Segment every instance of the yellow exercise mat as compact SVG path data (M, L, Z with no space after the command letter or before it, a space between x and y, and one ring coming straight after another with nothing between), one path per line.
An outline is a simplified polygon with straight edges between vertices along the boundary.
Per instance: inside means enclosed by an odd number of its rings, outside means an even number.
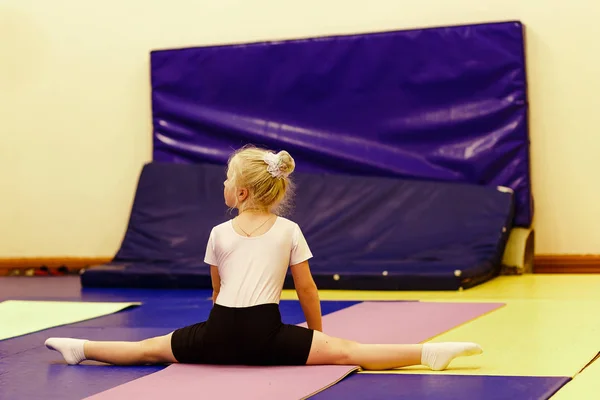
M500 276L487 282L472 288L461 291L379 291L319 290L321 300L377 301L394 300L423 300L428 299L443 300L452 302L462 299L477 300L486 299L503 302L508 299L571 300L595 300L600 301L600 274L593 275L589 274L570 275L564 274L549 275L537 274L529 274L517 276ZM282 294L282 300L297 300L297 293L293 290L285 290Z
M429 342L468 341L479 343L485 352L481 355L455 359L446 371L438 372L427 370L423 367L412 367L383 373L444 374L461 375L544 376L555 376L572 377L582 370L596 355L600 349L598 335L600 331L600 321L598 317L599 301L509 300L506 306L438 336ZM407 321L408 328L411 322Z
M577 400L594 399L600 397L600 360L597 360L586 368L558 391L550 400Z
M0 303L0 340L2 340L35 332L54 327L83 321L111 314L132 306L136 306L142 304L133 302L84 302L50 301L24 301L9 300Z

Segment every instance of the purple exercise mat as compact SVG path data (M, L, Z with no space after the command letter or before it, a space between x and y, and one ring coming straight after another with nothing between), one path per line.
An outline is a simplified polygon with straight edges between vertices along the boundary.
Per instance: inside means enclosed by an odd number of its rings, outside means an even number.
M184 399L218 399L299 400L315 394L337 382L359 368L346 366L309 366L262 367L193 365L174 364L163 370L146 376L90 397L86 400L129 400L138 398L143 400Z
M363 302L323 317L323 331L331 336L339 337L364 343L379 344L420 343L504 305L500 303L449 303L427 302ZM307 326L304 322L301 326Z
M305 398L327 388L358 368L351 366L250 367L233 366L180 365L175 364L163 370L89 397L88 400L125 400L140 398L146 400L172 398L236 398L270 400L296 400ZM327 334L368 343L417 343L422 342L502 306L502 303L450 303L406 302L365 302L333 313L323 317L323 328Z

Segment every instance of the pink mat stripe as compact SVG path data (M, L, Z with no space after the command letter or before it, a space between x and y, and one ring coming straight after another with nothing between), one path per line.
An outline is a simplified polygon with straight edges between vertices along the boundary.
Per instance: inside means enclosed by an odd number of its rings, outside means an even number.
M124 384L92 396L87 400L174 399L228 399L293 400L304 399L329 387L357 369L349 366L315 366L269 367L190 365L174 364L161 371ZM452 303L406 302L364 302L323 317L324 333L366 343L420 343L480 316L501 307L503 303Z
M174 364L163 370L119 386L88 398L95 400L166 400L171 399L182 400L187 399L242 400L300 400L311 396L336 383L359 368L344 366L309 366L263 367L197 365Z
M505 305L501 303L450 303L428 302L363 302L328 315L323 318L323 331L331 336L339 337L364 343L375 344L421 343L469 321ZM307 326L304 322L301 326Z

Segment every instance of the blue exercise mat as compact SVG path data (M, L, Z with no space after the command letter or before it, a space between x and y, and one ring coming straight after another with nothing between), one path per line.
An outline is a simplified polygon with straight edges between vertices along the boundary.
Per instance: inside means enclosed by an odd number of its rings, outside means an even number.
M187 305L181 303L185 295L179 295L172 303L166 295L162 301L148 302L139 307L116 314L66 326L58 327L0 342L0 399L21 400L44 400L49 399L78 400L161 370L166 366L132 366L124 367L95 364L69 366L64 363L59 353L46 349L43 344L47 337L75 337L96 340L140 340L155 336L167 334L173 330L186 324L201 321L208 317L212 303L198 298L193 293L187 293ZM295 324L305 321L301 305L296 301L282 301L280 306L283 322ZM352 306L358 302L332 301L323 301L322 310L324 315ZM24 291L23 295L34 295ZM39 294L34 298L43 299Z
M289 217L300 225L315 257L310 264L316 282L321 289L427 290L452 290L472 287L497 275L513 217L513 193L509 191L478 185L319 173L294 173L297 187L294 212ZM122 245L111 263L86 270L81 276L82 286L90 287L211 288L210 271L203 261L207 240L212 227L232 217L223 202L222 186L225 175L225 167L207 164L149 163L143 168L128 226ZM291 276L287 277L285 287L292 287Z
M513 399L544 400L548 399L565 384L569 381L569 377L536 377L514 376L468 376L434 375L358 374L344 380L309 399L314 400L328 400L349 399L372 400L392 399L399 400L483 400L502 400Z

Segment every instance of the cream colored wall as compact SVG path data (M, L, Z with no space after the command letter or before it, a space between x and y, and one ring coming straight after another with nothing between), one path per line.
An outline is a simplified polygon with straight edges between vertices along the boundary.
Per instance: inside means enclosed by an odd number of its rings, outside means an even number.
M600 114L597 97L600 92L600 54L596 43L600 35L600 3L581 0L566 1L530 0L373 0L366 2L339 0L308 0L292 2L277 0L169 0L107 0L100 2L73 0L3 0L0 5L0 257L73 256L112 256L118 247L124 231L140 166L151 157L151 137L148 62L150 49L158 48L362 32L515 19L523 21L527 27L534 191L536 196L537 253L600 253L600 187L597 183L600 172Z

